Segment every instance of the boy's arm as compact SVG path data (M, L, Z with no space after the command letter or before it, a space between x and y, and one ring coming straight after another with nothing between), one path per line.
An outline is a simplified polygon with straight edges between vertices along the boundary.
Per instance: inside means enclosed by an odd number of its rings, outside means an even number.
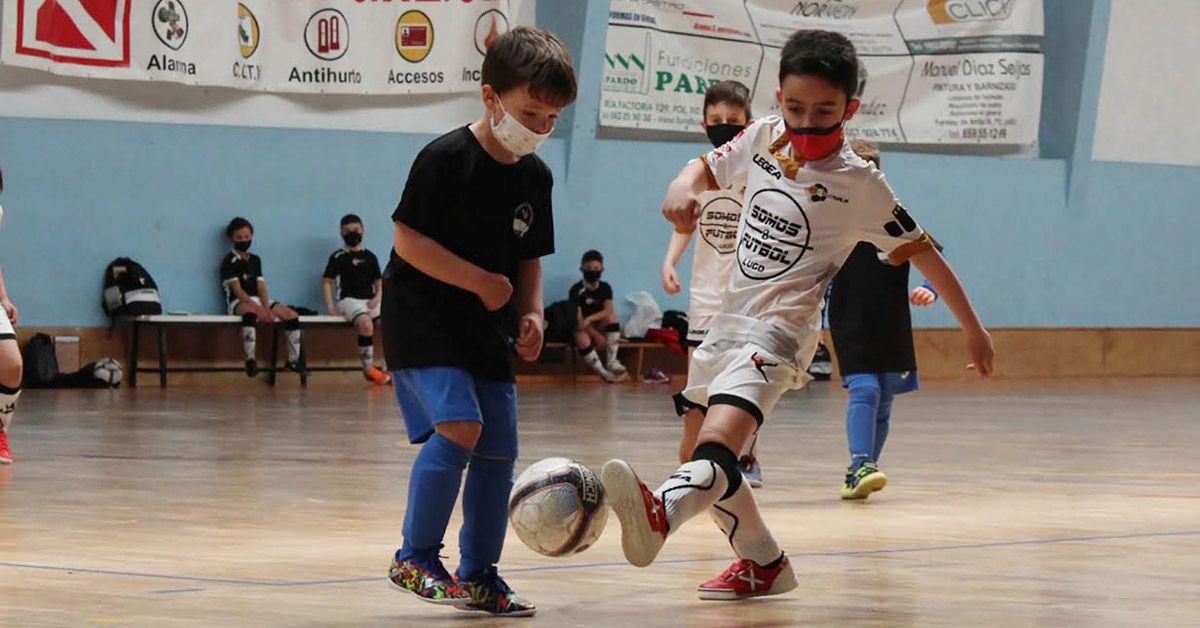
M668 247L662 268L662 284L665 291L669 294L677 294L681 289L681 283L675 268L682 256L689 246L694 230L682 229L677 226L669 241Z
M17 308L11 301L7 292L2 271L0 269L0 307L2 307L6 316L13 325L17 324L19 316Z
M489 312L498 310L509 301L513 293L511 282L503 275L488 272L454 254L439 243L401 222L394 222L394 247L396 254L421 272L435 279L478 295Z
M697 159L687 164L670 184L663 205L662 213L666 219L679 228L690 231L694 228L697 217L697 207L696 196L706 190L719 188L705 161Z
M377 278L375 281L375 295L368 303L369 307L372 309L378 308L380 305L383 287L383 282L382 278Z
M518 269L516 297L520 315L519 335L515 347L519 356L526 361L535 361L541 353L543 338L544 304L542 290L542 273L539 258L520 260Z
M992 374L994 352L990 336L980 321L956 275L937 250L932 248L913 255L910 260L934 287L958 321L966 334L967 350L973 362L967 368L977 370L984 378Z
M329 315L337 316L339 314L335 305L332 294L333 279L328 277L323 277L321 287L323 300L326 307L326 310Z

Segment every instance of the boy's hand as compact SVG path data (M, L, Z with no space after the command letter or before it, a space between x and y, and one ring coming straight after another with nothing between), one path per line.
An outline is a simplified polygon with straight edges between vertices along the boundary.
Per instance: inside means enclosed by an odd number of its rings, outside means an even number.
M498 310L508 303L513 293L513 287L510 281L506 276L495 273L486 273L482 284L476 289L476 293L482 301L487 311L494 311Z
M937 296L930 290L922 286L917 286L912 292L910 298L911 304L918 307L923 307L931 305L937 300Z
M377 295L375 298L368 301L368 309L375 310L380 308L381 300L381 295Z
M662 269L662 286L667 293L673 295L680 292L681 286L679 278L674 267L665 264Z
M0 306L2 306L5 314L9 320L15 326L18 322L19 315L17 307L8 299L4 299L3 301L0 301Z
M270 308L266 306L258 306L258 315L261 320L266 323L274 323L276 318Z
M334 307L327 306L327 314L330 316L339 316L342 314Z
M527 313L520 319L519 333L515 348L519 357L526 361L531 362L536 361L543 347L543 318L541 314L535 313Z
M967 367L968 370L976 370L982 378L988 378L993 371L993 361L994 353L991 336L986 330L981 328L975 333L967 333L967 349L972 361Z
M688 189L672 184L669 188L663 206L662 212L665 218L676 226L688 229L693 229L697 218L698 204L694 195Z

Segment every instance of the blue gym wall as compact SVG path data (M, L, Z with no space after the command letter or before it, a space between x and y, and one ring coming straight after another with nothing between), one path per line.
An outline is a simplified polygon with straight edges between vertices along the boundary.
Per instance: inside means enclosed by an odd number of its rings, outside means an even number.
M327 255L338 246L337 217L356 211L367 221L367 244L384 258L390 239L389 218L414 155L431 137L426 135L0 118L0 160L7 176L3 204L8 209L0 236L0 262L25 326L101 326L107 323L98 307L100 273L111 257L129 255L145 263L158 280L170 311L215 312L221 309L216 266L226 247L220 229L233 214L251 217L257 228L255 250L263 257L273 297L320 308L319 276ZM1046 71L1039 158L962 156L890 152L883 158L888 177L907 206L942 242L987 324L999 327L1200 327L1200 300L1194 287L1200 264L1189 236L1200 231L1194 191L1200 188L1200 169L1090 161L1110 0L1046 0ZM547 302L562 297L577 275L578 256L585 248L600 248L607 257L607 276L618 296L648 288L665 307L686 308L686 300L661 294L658 271L670 229L657 214L665 186L681 165L704 147L699 144L597 140L595 132L607 9L604 0L563 3L544 0L538 6L539 23L561 34L576 55L581 73L581 97L541 153L555 173L558 253L545 261ZM953 325L944 308L937 306L916 315L922 326Z

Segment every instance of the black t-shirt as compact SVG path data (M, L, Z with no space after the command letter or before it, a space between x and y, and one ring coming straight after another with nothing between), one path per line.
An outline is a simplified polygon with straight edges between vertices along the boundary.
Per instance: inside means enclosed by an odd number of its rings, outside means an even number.
M844 375L866 373L903 372L916 370L908 292L909 262L894 267L879 260L877 249L870 243L860 241L832 281L828 307L829 325L839 363L839 370Z
M610 285L601 280L595 290L588 290L584 282L580 281L571 287L569 293L569 300L577 307L581 309L583 317L588 317L604 309L604 302L613 299L613 293Z
M328 260L323 277L335 280L336 284L335 300L339 300L347 298L369 300L376 296L376 282L382 275L377 257L370 251L366 249L355 251L342 248L334 252Z
M516 288L519 263L553 253L554 249L551 195L553 180L550 170L537 155L530 155L511 165L502 164L488 155L469 128L461 127L433 141L422 150L414 162L393 219L434 240L454 254L487 271L506 275ZM489 313L476 294L434 279L397 256L393 250L385 273L382 309L387 364L390 369L443 366L460 367L480 377L500 381L513 381L510 344L517 334L518 313L515 299L499 310Z
M230 281L236 279L248 296L259 296L258 284L263 275L261 258L251 252L245 260L235 252L230 252L223 259L220 269L220 276L227 300L231 305L238 298L230 286Z

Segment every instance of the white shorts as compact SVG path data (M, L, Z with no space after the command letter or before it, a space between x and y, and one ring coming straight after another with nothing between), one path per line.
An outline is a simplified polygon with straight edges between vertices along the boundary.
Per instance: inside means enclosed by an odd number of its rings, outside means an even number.
M369 300L349 298L345 298L337 301L336 306L348 322L354 322L359 316L368 315L372 319L378 319L381 315L379 307L373 308L369 308Z
M687 346L698 347L704 340L711 326L712 320L715 316L716 312L698 311L694 309L688 311L688 332L686 340Z
M9 339L15 339L15 331L7 315L7 312L0 308L0 340Z
M802 340L764 323L722 315L699 348L694 351L689 366L688 381L682 395L690 403L706 408L715 403L732 405L748 412L761 424L785 392L802 387L811 379L796 360Z
M236 310L241 301L237 299L233 299L227 306L227 313L230 315L235 315L237 314ZM257 296L249 296L250 300L261 306L263 301ZM273 302L271 306L272 308L279 303L277 302Z

